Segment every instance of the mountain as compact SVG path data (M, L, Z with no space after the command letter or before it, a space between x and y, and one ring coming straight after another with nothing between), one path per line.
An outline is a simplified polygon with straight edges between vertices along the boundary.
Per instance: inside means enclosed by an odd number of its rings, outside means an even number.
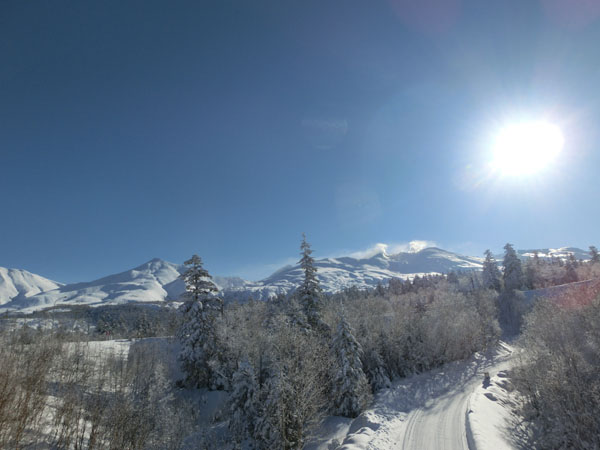
M177 300L184 291L184 284L179 278L183 266L158 259L154 259L134 269L88 282L63 285L49 285L42 289L28 291L29 295L7 297L0 310L33 311L58 305L82 305L119 304L130 302L154 302ZM417 252L407 252L388 255L384 250L368 258L341 257L316 260L319 280L325 292L333 292L354 286L361 288L373 287L394 277L405 278L431 273L444 273L454 270L480 269L482 258L462 256L437 248L427 248ZM294 291L302 281L303 273L299 265L283 267L264 280L253 282L237 277L214 277L214 281L226 299L246 300L250 298L265 299Z
M120 304L130 302L147 302L173 300L178 298L184 290L184 284L179 278L181 266L161 260L156 258L136 268L117 274L108 276L94 281L57 286L52 290L46 290L34 295L18 297L3 305L3 308L32 311L62 304L86 304L90 305L107 304Z
M518 250L517 252L520 257L533 257L535 252L538 251L538 257L543 258L552 258L550 257L559 258L565 260L569 257L572 253L577 260L590 260L590 255L588 251L573 247L563 247L561 248L547 248L543 249L523 250Z
M25 299L39 293L59 288L61 284L24 270L16 269L9 269L0 267L0 305L3 305L15 299Z
M328 258L316 260L317 274L324 292L333 292L354 286L361 288L371 288L392 278L411 278L417 275L436 273L445 273L453 271L480 269L482 265L482 258L463 256L434 247L430 247L416 252L404 252L388 255L384 250L368 258L356 258L350 257ZM242 300L249 298L264 299L291 292L302 282L303 273L299 265L284 267L265 279L257 282L246 282L239 286L228 286L224 291L226 298L236 298Z
M570 254L573 254L577 260L589 260L590 258L589 251L574 247L563 247L559 248L551 248L529 249L520 249L516 250L517 255L522 259L533 258L536 251L538 253L538 257L543 259L558 258L565 260L569 257ZM499 253L493 256L497 260L500 265L504 257L504 253Z
M0 312L9 310L32 311L58 305L80 305L121 304L131 302L160 302L177 300L184 291L184 283L178 278L184 267L156 258L134 269L88 282L63 285L25 271L0 268ZM388 254L383 250L367 258L341 257L316 260L317 274L324 292L334 292L354 286L361 288L371 288L392 278L411 278L417 275L467 270L480 270L483 258L464 256L434 247L430 247L421 250ZM298 264L283 267L265 279L258 281L248 281L238 277L227 277L215 276L213 280L227 300L267 299L294 291L300 284L304 275ZM588 253L578 248L565 247L556 249L538 249L540 257L554 257L566 258L571 252L579 259L588 259ZM518 250L520 257L532 256L535 250ZM502 261L502 254L496 258Z

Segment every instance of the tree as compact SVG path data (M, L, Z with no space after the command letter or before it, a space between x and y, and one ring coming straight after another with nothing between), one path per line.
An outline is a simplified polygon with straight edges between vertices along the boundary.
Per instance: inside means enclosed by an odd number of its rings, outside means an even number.
M578 281L578 277L575 264L571 258L569 258L566 263L565 268L565 276L563 281L566 283L570 283Z
M505 291L511 292L523 288L523 272L521 262L513 247L509 242L504 246L505 252L503 263L504 272L503 277Z
M256 375L254 369L247 359L244 359L239 363L237 371L233 374L232 381L232 391L230 395L229 401L231 416L229 423L229 429L237 442L241 442L254 435L255 431L255 423L257 415L257 398L259 389Z
M451 271L447 274L447 278L448 282L453 284L458 285L459 283L459 279L457 273L453 271Z
M273 344L273 363L269 368L265 383L261 386L259 409L255 436L262 448L270 449L275 448L285 450L302 449L306 440L325 413L327 402L326 394L330 384L329 378L331 364L328 349L323 346L321 337L281 323L274 328L276 340Z
M317 270L315 264L314 258L311 257L312 252L310 244L306 240L305 234L303 232L301 247L301 258L299 263L304 273L304 279L298 291L301 305L307 320L310 327L316 330L324 330L328 327L323 321L321 317L322 303L322 291L316 274Z
M223 300L217 297L218 289L212 281L208 272L203 268L201 258L194 254L191 259L185 261L186 271L180 276L186 286L186 291L183 295L185 301L180 308L183 316L182 323L178 335L181 342L181 351L179 357L188 383L197 387L208 386L215 388L223 381L217 381L219 371L217 362L219 354L215 322L223 310Z
M501 290L501 277L502 275L498 267L497 263L492 254L489 249L485 251L485 259L483 265L483 269L482 274L484 287L488 289L492 289L498 292L502 291Z
M333 378L333 387L332 391L334 406L336 414L348 417L357 417L368 404L370 400L369 386L361 364L362 348L353 335L350 325L342 314L338 327L337 332L333 339L332 348L337 365Z
M593 264L598 263L600 263L600 255L597 248L595 246L591 246L589 247L590 253L591 261Z

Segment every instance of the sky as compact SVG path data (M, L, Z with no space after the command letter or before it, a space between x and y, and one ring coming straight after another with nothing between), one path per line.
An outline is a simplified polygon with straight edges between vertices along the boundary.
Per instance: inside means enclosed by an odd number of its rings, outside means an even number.
M487 247L498 253L507 241L521 248L599 245L600 89L600 1L564 0L482 2L478 0L268 1L4 1L0 4L0 266L25 269L62 282L85 281L132 268L156 256L178 264L197 252L211 273L257 279L298 258L301 233L305 231L317 257L350 254L384 243L395 249L412 240L430 241L446 249L480 257ZM504 177L489 169L494 137L507 123L542 119L561 127L565 144L558 158L546 169L530 176Z

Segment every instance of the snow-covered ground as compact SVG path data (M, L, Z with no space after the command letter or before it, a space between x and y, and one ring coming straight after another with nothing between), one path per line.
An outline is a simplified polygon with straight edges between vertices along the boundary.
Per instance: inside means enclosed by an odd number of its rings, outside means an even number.
M483 388L484 372L491 372L494 389L501 384L497 374L510 368L513 349L505 343L500 343L497 347L485 353L478 353L468 360L451 363L435 370L396 381L391 388L382 390L377 394L372 407L348 424L335 423L338 428L333 427L334 433L326 441L322 436L318 443L309 448L326 450L334 438L341 443L339 450L377 449L436 449L466 449L475 447L479 450L494 450L510 447L504 438L506 421L510 414L510 409L490 400ZM349 430L341 438L339 430L345 425ZM326 424L331 430L333 424Z
M474 448L478 450L506 450L514 448L514 444L518 437L514 432L514 427L511 426L512 418L511 412L516 406L516 396L506 370L498 370L495 375L491 372L489 383L481 384L471 396L468 403L467 420L467 428L469 435L470 448Z

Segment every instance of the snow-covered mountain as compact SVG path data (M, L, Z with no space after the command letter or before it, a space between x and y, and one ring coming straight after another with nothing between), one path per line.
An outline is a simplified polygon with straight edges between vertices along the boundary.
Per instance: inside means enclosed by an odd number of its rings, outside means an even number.
M80 304L96 305L101 304L119 304L131 302L147 302L173 300L178 298L184 289L184 284L179 278L181 266L158 259L154 259L138 267L118 274L108 276L94 281L57 286L53 290L49 290L25 297L17 297L5 304L3 308L32 311L63 304L71 305Z
M119 304L133 302L155 302L177 300L184 290L183 282L179 278L184 266L167 262L157 258L131 270L89 282L63 285L22 270L0 268L0 312L8 310L33 311L58 305L86 305ZM375 287L379 283L385 283L392 278L411 278L417 275L455 271L481 269L482 258L465 256L434 247L430 247L417 251L387 254L384 249L372 256L364 258L350 257L327 258L316 260L317 274L324 292L334 292L354 286L361 288ZM248 281L238 277L214 277L214 281L228 300L266 299L294 291L301 283L304 274L298 264L283 267L265 279L258 281ZM566 258L571 252L579 259L589 259L588 253L578 248L565 247L556 249L538 249L540 257L557 257ZM535 250L518 250L522 257L532 256Z
M590 260L590 255L588 251L573 247L563 247L561 248L530 249L528 250L518 250L517 252L519 256L524 257L533 257L536 251L538 252L538 257L543 258L549 258L553 257L558 258L565 260L569 257L572 253L577 260Z
M0 267L0 305L7 303L14 299L24 299L39 293L59 288L61 284L24 270L16 269L9 269Z
M134 269L89 282L64 285L55 284L27 295L7 297L0 310L32 311L59 305L81 305L120 304L130 302L150 302L176 300L184 290L183 282L179 278L183 266L158 259L154 259ZM373 287L394 277L409 278L419 274L444 273L454 270L480 269L482 259L458 255L438 248L427 248L417 252L407 252L388 255L384 250L368 258L341 257L316 260L318 276L324 291L333 292L353 286L360 288ZM214 277L215 282L226 299L267 299L281 293L286 294L295 290L301 282L303 274L299 265L282 268L263 280L254 282L235 277Z
M516 252L521 259L533 258L536 251L538 253L538 257L543 259L558 258L563 260L567 260L570 254L573 254L577 260L589 260L590 256L589 251L574 247L562 247L558 248L525 249L517 249ZM500 263L502 262L504 255L503 253L499 253L493 256Z
M482 264L482 258L463 256L434 247L430 247L416 252L404 252L393 254L388 254L384 251L367 258L340 257L316 260L317 274L324 292L333 292L354 286L361 288L375 287L379 283L383 283L392 278L411 278L417 275L436 273L446 273L451 271L480 269ZM284 267L263 280L255 282L245 282L238 287L228 286L225 290L226 298L246 299L250 297L257 299L263 299L290 292L297 288L303 277L303 273L299 265Z

